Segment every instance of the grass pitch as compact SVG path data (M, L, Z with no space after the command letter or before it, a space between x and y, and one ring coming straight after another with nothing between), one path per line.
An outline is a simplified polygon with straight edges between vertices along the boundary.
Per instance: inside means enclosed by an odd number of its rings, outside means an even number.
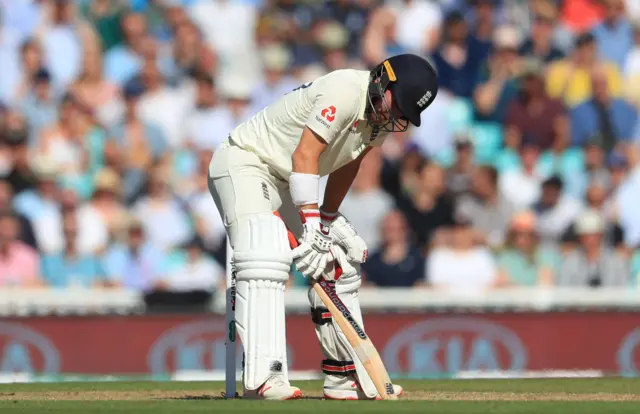
M547 379L501 380L398 381L407 391L400 401L325 401L321 399L322 382L318 381L293 382L303 390L305 399L296 401L274 402L222 399L224 384L219 382L119 382L8 384L0 385L0 413L67 413L71 414L120 413L124 414L143 413L163 414L190 413L298 413L310 414L334 412L399 414L408 413L468 414L484 413L563 414L568 413L591 414L640 414L640 379L604 378L600 379Z

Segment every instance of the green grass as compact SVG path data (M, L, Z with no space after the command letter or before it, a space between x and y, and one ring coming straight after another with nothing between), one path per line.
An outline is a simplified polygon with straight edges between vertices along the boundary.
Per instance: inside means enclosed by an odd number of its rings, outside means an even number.
M113 413L133 414L138 413L168 414L183 413L278 413L329 414L346 412L350 414L361 413L401 414L406 413L471 414L488 413L505 414L509 413L554 414L576 413L583 414L636 414L640 413L640 379L604 378L600 379L554 379L496 380L398 381L404 386L409 398L431 398L435 395L443 395L447 399L462 399L474 394L480 401L432 401L404 399L396 402L374 401L348 402L323 401L318 398L322 385L319 381L294 382L307 394L316 398L297 401L271 402L238 400L226 401L219 398L224 387L223 383L201 382L125 382L68 383L0 384L0 413L60 413L78 414ZM540 401L535 399L550 395L557 397L565 395L577 400L598 396L609 399L628 399L634 395L638 401ZM527 401L499 401L506 396L527 399ZM70 396L77 398L90 398L86 401L73 401L59 400ZM141 399L137 401L119 401L118 398L133 398Z

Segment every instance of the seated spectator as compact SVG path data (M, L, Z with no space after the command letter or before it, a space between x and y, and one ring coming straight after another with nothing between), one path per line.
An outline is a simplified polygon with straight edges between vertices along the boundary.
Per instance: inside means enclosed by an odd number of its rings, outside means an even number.
M577 145L583 145L588 138L596 134L600 134L603 140L605 152L611 151L620 141L629 141L634 138L632 134L638 118L637 110L631 105L622 99L611 96L607 78L600 72L595 72L592 77L593 98L575 107L571 112L572 144Z
M37 287L42 285L42 281L40 278L40 260L36 251L32 248L18 240L19 228L19 224L15 217L7 212L0 212L0 286L5 287Z
M597 57L597 50L595 40L592 34L583 34L576 39L573 54L565 59L551 63L547 71L546 86L549 97L563 99L568 108L592 98L592 78L594 73L602 73L606 79L611 96L618 97L622 95L622 79L620 71L614 63L599 61Z
M456 135L455 142L455 160L453 164L447 171L447 188L452 194L456 198L464 195L471 191L473 176L476 172L474 161L474 148L471 138L468 134L463 133Z
M420 116L421 122L421 128L410 129L411 143L416 146L424 156L436 158L437 159L446 158L453 152L456 124L450 120L462 112L460 118L467 116L470 125L471 111L471 104L464 100L459 100L446 90L439 89L438 93L432 102L429 107L429 111L423 111ZM464 113L464 109L468 109L469 115ZM438 131L438 134L433 134L432 131Z
M374 148L363 160L355 179L340 207L340 211L351 223L366 243L370 252L379 249L381 241L379 229L383 219L392 208L394 204L393 199L380 187L380 175L382 160L380 151Z
M423 284L425 279L425 263L420 251L411 241L411 236L406 219L398 210L391 210L384 218L380 227L381 237L381 243L380 248L372 253L369 258L362 266L365 277L365 282L379 287L408 287Z
M474 101L476 113L476 119L483 121L503 122L506 116L508 106L518 93L518 79L520 75L521 59L517 52L521 44L521 37L519 31L511 26L501 26L495 29L493 40L494 53L488 59L485 66L480 69L478 85L474 93Z
M123 34L120 25L120 21L125 11L125 4L121 2L106 0L98 0L96 1L84 1L80 6L80 10L83 16L95 29L100 40L102 50L106 51L117 45L120 45L124 40Z
M107 80L121 86L138 74L142 67L142 63L141 56L147 30L147 22L142 14L134 13L128 13L121 17L120 23L124 38L124 43L115 46L106 52L104 62L105 76Z
M90 109L68 94L61 103L60 116L58 123L43 131L42 136L38 141L38 146L35 150L36 155L47 159L54 164L59 174L60 181L66 186L74 189L82 199L87 199L93 193L93 174L104 165L104 148L106 137L104 130L98 125Z
M45 17L43 23L38 30L37 36L41 40L47 68L50 70L55 84L65 88L80 74L82 57L84 50L83 43L89 40L93 33L88 25L77 17L76 5L71 2L63 1L52 3L50 14Z
M155 168L150 174L147 194L138 200L133 208L135 214L142 222L149 241L156 247L166 252L188 241L193 235L189 220L179 201L172 193L169 178L161 168Z
M395 19L395 40L406 52L419 54L430 53L438 43L442 16L440 7L434 3L415 0L393 0L386 3Z
M31 145L37 145L37 140L42 133L43 129L55 123L58 118L58 106L59 102L52 89L50 73L45 69L40 69L34 76L33 83L33 87L26 95L21 104L22 112L24 113L29 130L29 141Z
M623 250L624 244L624 231L619 224L610 199L608 199L608 190L599 183L593 182L586 192L586 203L581 212L591 211L596 212L601 216L605 224L603 235L603 245L609 248ZM564 242L576 242L575 226L571 225L565 234Z
M560 240L562 236L581 211L582 207L581 203L571 197L564 194L563 191L564 186L562 181L558 176L553 176L542 182L542 193L540 199L533 206L533 210L537 217L537 229L541 240L543 244L556 245Z
M383 143L382 151L383 155L383 163L381 175L381 184L383 189L392 196L396 204L400 198L412 194L417 186L422 168L426 161L420 152L416 150L409 149L398 158L389 158L385 152L385 147Z
M430 243L434 233L439 228L453 224L454 203L451 197L446 192L444 170L432 161L423 166L416 186L412 194L403 196L397 202L398 207L403 213L407 220L411 224L419 245L424 248Z
M519 149L520 164L516 169L510 170L502 174L499 179L499 186L500 190L507 200L511 202L516 209L526 209L530 207L539 199L541 192L541 186L542 182L545 178L542 172L539 171L538 162L540 154L540 150L536 141L525 135Z
M524 133L530 134L536 141L542 151L560 146L563 150L568 142L569 123L565 108L561 101L549 98L544 91L544 77L542 63L534 61L529 61L523 70L520 91L516 98L508 105L505 123L506 134L515 142L520 142Z
M0 134L4 135L2 140L5 147L4 152L8 157L5 161L9 164L4 166L4 172L2 176L7 179L13 190L13 194L18 194L28 190L33 190L36 186L37 178L32 167L34 161L29 149L28 140L29 133L24 119L18 111L12 110L7 110L4 119L4 131L2 131L2 117L0 117Z
M203 252L203 246L199 240L195 239L190 241L186 244L184 249L180 249L170 254L170 264L166 275L162 280L164 289L171 292L181 292L202 291L212 293L216 291L224 292L226 282L224 269L214 260Z
M119 89L115 84L108 81L104 78L103 71L102 56L100 48L97 42L85 45L82 70L78 79L71 84L69 89L76 100L89 109L95 116L98 122L107 127L114 125L121 115L123 110Z
M144 184L146 169L166 155L167 143L162 131L156 126L141 119L137 114L137 105L140 97L144 92L144 86L138 81L134 80L127 83L124 88L125 106L124 120L110 131L110 139L105 146L105 153L106 163L121 172L123 176L123 192L124 200L128 203L132 203L142 190Z
M504 10L504 5L491 0L474 0L468 3L468 12L466 16L471 21L470 26L470 31L478 41L478 49L486 56L492 48L492 41L496 28L499 24L500 16Z
M613 211L618 221L624 232L625 244L631 248L637 248L640 244L640 216L638 213L638 207L640 204L640 169L639 150L634 144L627 148L626 154L621 154L617 151L612 152L610 156L610 168L612 179L613 193L612 197L613 207Z
M206 150L213 151L229 137L230 130L221 129L219 125L221 112L218 106L218 99L216 87L212 77L207 74L199 74L195 77L196 83L196 98L195 107L187 118L186 123L188 138L188 143L194 150Z
M144 292L148 292L160 286L162 279L166 276L168 264L162 251L153 246L146 238L143 224L138 218L130 217L125 222L125 229L124 240L112 245L103 257L102 264L109 282L118 287Z
M21 102L31 89L33 91L35 75L45 66L41 45L36 39L29 39L24 41L20 47L20 57L15 66L11 65L11 59L8 55L6 60L3 60L3 69L2 90L0 93L0 100L8 104L17 104ZM8 67L4 67L5 63ZM7 40L6 37L2 40Z
M554 27L557 22L554 14L554 10L549 8L540 8L533 17L533 23L531 28L530 37L524 43L520 49L520 54L530 58L535 58L547 63L563 58L564 54L560 48L556 47L554 36Z
M14 196L13 201L13 205L16 211L26 217L33 222L37 219L48 214L54 214L58 208L58 194L59 192L56 181L58 176L57 172L56 165L47 159L42 158L33 160L33 170L36 177L36 189L22 191Z
M601 59L614 63L620 68L622 68L633 44L633 30L625 14L625 7L624 0L608 0L604 2L605 8L605 13L604 20L593 29L593 33L598 45L598 52Z
M564 259L557 277L557 285L562 286L587 287L619 287L628 286L630 279L629 263L621 254L603 246L603 236L605 228L605 224L600 214L594 211L586 211L580 215L575 223L575 229L578 239L578 248L574 251L569 253Z
M526 286L552 286L559 264L560 258L557 251L549 246L543 247L539 242L539 236L536 230L536 215L532 212L526 211L516 214L511 221L505 249L498 254L497 260L501 285Z
M497 271L494 259L489 249L475 244L477 238L469 222L458 220L451 232L450 241L444 245L433 249L427 258L427 278L430 285L438 290L445 290L453 293L466 294L481 294L495 286L497 279Z
M478 71L486 56L479 51L478 42L469 32L464 16L458 10L447 14L443 27L442 40L440 45L434 54L433 61L438 75L439 93L445 90L456 96L467 98L471 98L474 90Z
M144 86L144 92L137 103L137 113L141 120L147 123L155 125L160 129L170 147L176 148L182 146L185 138L184 119L186 115L192 108L190 97L169 85L166 79L161 73L155 61L146 61L139 78Z
M81 207L78 195L71 190L61 190L57 200L59 205L53 210L42 213L35 218L33 222L36 237L40 250L45 253L56 253L61 251L64 247L65 242L63 230L63 216L68 213L75 214L78 225L75 249L82 254L97 254L106 248L109 238L108 229L101 219L100 215L95 210Z
M492 247L498 247L503 244L510 220L515 211L513 204L504 197L498 188L498 174L495 168L488 166L480 166L472 177L471 193L460 198L456 210L456 215L470 222L471 226L486 239L487 244Z
M62 214L62 222L64 245L62 250L57 252L44 255L41 262L43 278L50 287L59 288L81 287L86 288L100 287L105 285L105 276L98 260L95 255L79 252L77 248L78 244L78 236L79 224L75 212L68 211Z
M18 224L18 233L17 240L22 242L35 249L37 249L37 244L34 233L32 223L23 215L16 212L11 213L13 210L11 203L13 195L13 191L8 181L0 179L0 215L12 213L14 217Z
M100 227L110 235L119 230L122 222L125 218L126 214L125 208L121 200L121 180L119 175L112 169L105 168L101 170L96 174L95 183L95 191L89 201L79 208L78 216L89 216L100 222Z
M635 105L637 109L640 109L640 20L636 20L632 22L633 34L633 46L626 58L623 68L623 73L625 80L624 90L625 92L624 96ZM634 134L634 138L639 136Z
M261 50L261 57L264 70L264 78L253 91L252 96L252 113L257 113L287 93L299 86L297 81L288 74L288 69L291 63L292 57L288 49L283 44L276 44L267 47Z
M188 191L183 192L184 198L188 204L194 223L197 236L202 243L205 250L210 253L221 254L225 248L226 233L224 224L211 195L208 188L208 169L212 156L212 152L208 151L202 151L198 153L198 167L187 183L179 184L186 186Z

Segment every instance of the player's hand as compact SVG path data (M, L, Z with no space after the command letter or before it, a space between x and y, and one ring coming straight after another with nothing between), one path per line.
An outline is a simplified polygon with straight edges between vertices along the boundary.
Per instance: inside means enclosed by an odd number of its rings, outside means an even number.
M293 250L293 260L296 267L305 277L310 277L316 280L325 270L327 265L333 258L331 251L332 242L330 226L322 222L318 210L301 210L300 214L303 224L303 233L300 241L300 245Z
M333 242L343 248L349 261L356 263L364 263L368 258L368 249L366 243L347 219L340 213L329 214L321 211L321 216L325 222L330 223L331 231Z

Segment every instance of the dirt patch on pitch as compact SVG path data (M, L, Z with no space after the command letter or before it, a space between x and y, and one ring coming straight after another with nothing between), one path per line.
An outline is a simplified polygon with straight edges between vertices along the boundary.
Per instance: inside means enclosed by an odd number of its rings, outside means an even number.
M628 394L604 393L581 394L575 393L515 393L493 392L439 392L411 392L403 399L416 400L443 401L606 401L610 402L621 401L640 401L640 395Z
M6 392L0 393L0 400L61 401L139 401L162 400L220 400L224 398L220 392L185 391L53 391L46 391L42 392ZM600 401L607 402L630 401L640 401L640 395L607 393L580 394L568 393L514 393L492 392L444 392L432 391L428 392L414 391L400 398L404 400L449 401ZM318 399L320 395L306 393L305 398Z

